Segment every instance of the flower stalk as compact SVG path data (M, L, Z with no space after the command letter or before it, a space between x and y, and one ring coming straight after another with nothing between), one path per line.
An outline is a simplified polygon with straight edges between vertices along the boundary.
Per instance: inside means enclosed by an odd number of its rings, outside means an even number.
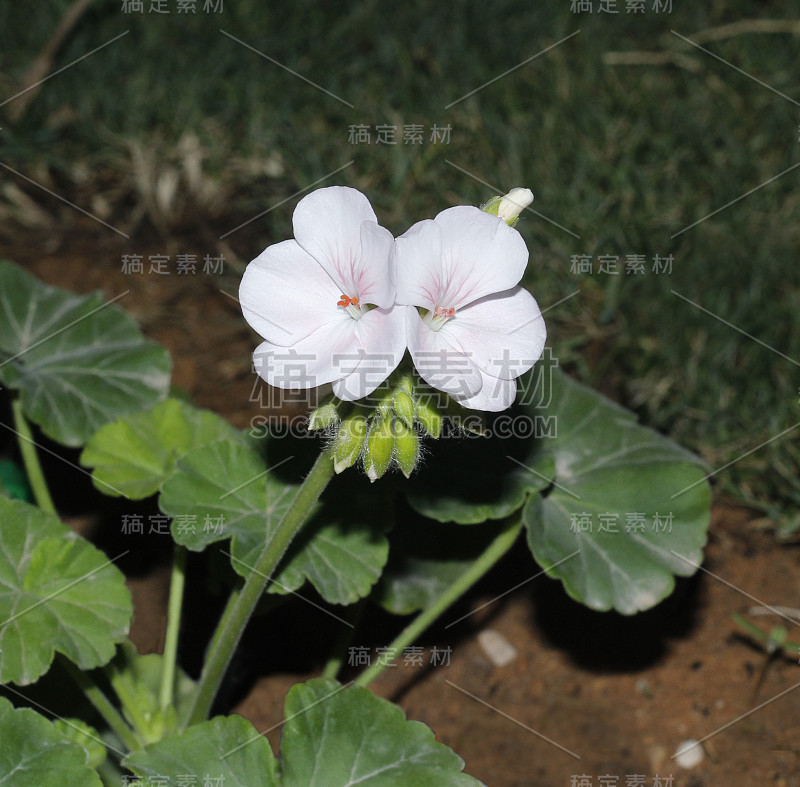
M225 611L212 638L204 667L191 704L181 723L182 728L201 722L207 718L225 672L247 624L265 588L292 540L299 531L312 508L334 475L334 464L330 452L326 450L321 453L296 495L292 504L279 524L273 536L267 543L232 604Z
M56 510L44 475L33 438L30 426L24 414L20 398L15 396L12 401L12 410L20 452L32 491L37 504L42 510L52 514L56 514Z
M439 616L465 593L480 579L505 555L515 542L522 527L522 518L512 518L505 523L504 527L478 559L446 589L430 606L425 609L396 637L387 650L390 654L400 652L413 643ZM372 683L387 666L386 661L378 660L365 670L355 681L355 685L365 687Z

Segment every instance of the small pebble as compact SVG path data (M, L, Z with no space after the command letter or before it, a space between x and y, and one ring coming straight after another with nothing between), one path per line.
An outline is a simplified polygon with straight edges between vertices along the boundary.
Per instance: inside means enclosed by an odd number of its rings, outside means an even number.
M635 685L636 691L643 696L649 699L653 697L653 693L652 688L648 680L642 678L637 681Z
M478 641L485 654L494 665L500 667L504 667L514 661L518 655L516 650L506 638L502 634L495 630L491 629L485 629L478 636Z
M701 745L694 740L690 739L683 742L679 745L673 758L678 766L685 769L692 769L701 763L704 758L704 752Z

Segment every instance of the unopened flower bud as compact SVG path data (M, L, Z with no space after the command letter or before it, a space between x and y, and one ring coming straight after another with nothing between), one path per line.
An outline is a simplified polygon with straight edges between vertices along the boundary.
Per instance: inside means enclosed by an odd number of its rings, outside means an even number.
M361 413L354 413L342 421L335 438L332 450L335 472L339 473L354 464L361 454L367 432L367 420Z
M511 190L504 196L496 196L489 200L481 209L486 212L497 216L505 221L509 226L514 227L518 221L520 213L533 202L534 197L531 191L526 188L519 187Z
M524 188L514 188L509 193L504 196L499 205L497 215L511 226L516 222L521 212L533 202L534 196L530 189Z
M397 464L407 479L409 478L417 464L419 456L419 437L415 432L401 421L397 420L394 424L395 459Z
M417 417L425 432L435 439L438 439L441 433L442 425L442 416L436 404L436 397L432 395L422 395L417 398L416 407Z
M415 410L414 401L411 395L404 390L395 389L393 396L393 410L396 415L408 428L412 428L415 420Z
M308 431L313 431L323 429L341 420L337 407L333 402L328 402L313 410L309 416Z
M391 462L394 449L394 437L391 418L375 418L372 423L366 443L366 449L363 460L364 469L371 481L375 481L385 473Z

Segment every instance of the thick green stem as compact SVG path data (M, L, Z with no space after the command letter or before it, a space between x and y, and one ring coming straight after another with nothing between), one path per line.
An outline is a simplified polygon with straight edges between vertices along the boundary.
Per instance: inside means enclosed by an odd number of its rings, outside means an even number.
M45 511L55 514L56 512L42 469L33 439L31 430L28 422L24 415L19 397L15 397L12 401L12 411L21 455L29 482L38 506Z
M185 548L176 544L174 549L172 570L169 595L167 625L162 663L162 670L160 690L160 707L165 710L172 704L175 681L178 639L185 581L185 573L187 552Z
M60 657L60 662L65 669L84 693L87 698L126 747L131 752L141 749L142 745L116 708L108 699L102 691L86 673L82 671L66 657Z
M399 653L411 644L424 631L450 606L490 570L511 547L515 541L522 527L522 519L510 519L493 541L471 566L436 599L434 603L420 613L396 638L387 649L388 653ZM366 687L388 666L388 659L375 662L362 673L355 681L355 685Z
M321 677L336 678L344 662L345 654L364 611L368 597L364 597L348 609L347 617L349 625L343 624L340 629L329 658L323 670Z
M206 719L225 672L246 625L267 583L273 574L290 543L300 529L312 507L334 474L333 462L329 451L323 451L297 493L292 504L256 562L250 569L248 576L238 595L225 611L212 638L207 657L191 706L182 723L183 727L200 722Z

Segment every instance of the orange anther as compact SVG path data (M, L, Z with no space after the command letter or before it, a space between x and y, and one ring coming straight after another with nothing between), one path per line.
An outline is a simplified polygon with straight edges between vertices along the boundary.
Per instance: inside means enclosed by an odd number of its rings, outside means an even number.
M342 294L340 299L336 305L346 307L353 305L360 309L360 305L358 297L350 297L346 295Z

